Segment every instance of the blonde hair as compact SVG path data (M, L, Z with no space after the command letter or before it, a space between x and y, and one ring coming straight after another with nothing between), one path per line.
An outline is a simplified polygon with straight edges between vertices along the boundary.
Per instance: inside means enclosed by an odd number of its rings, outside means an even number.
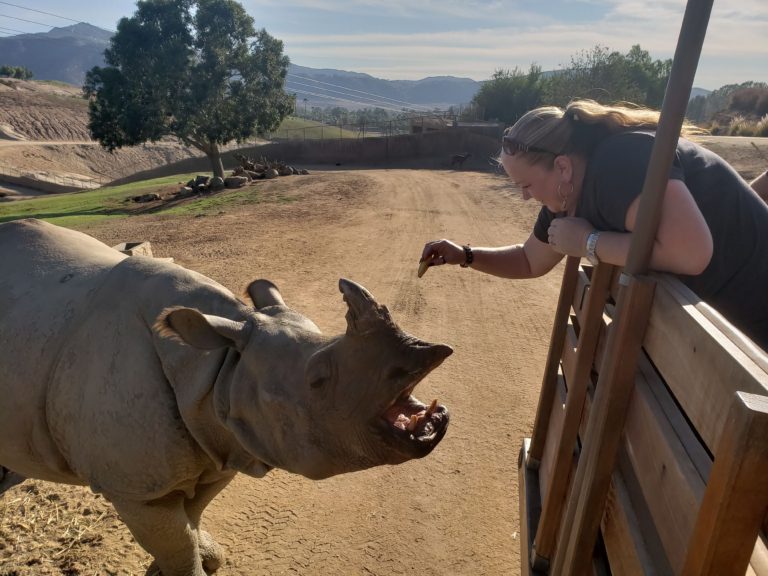
M589 157L599 142L610 135L629 130L657 130L660 112L628 103L612 105L604 105L592 100L583 99L570 102L565 109L552 106L544 106L527 112L511 127L505 131L505 139L510 140L518 145L518 152L531 165L553 160L553 155L570 154ZM683 126L681 133L687 135L706 132L686 122Z

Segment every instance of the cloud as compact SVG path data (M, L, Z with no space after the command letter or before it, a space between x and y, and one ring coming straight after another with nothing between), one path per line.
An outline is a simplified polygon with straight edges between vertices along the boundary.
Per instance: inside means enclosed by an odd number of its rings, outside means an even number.
M492 2L475 2L471 4L427 2L416 11L434 10L442 15L471 9L488 11L492 9L503 15L492 25L465 20L453 22L453 28L410 32L357 30L351 33L313 34L287 32L279 36L285 41L287 52L295 62L310 66L334 67L364 72L389 79L414 79L445 74L470 77L479 80L489 78L495 69L519 67L525 69L533 62L547 70L567 65L573 55L599 44L625 53L633 44L639 44L656 59L672 58L677 43L685 5L680 0L631 1L621 0L566 0L567 9L598 14L590 21L554 21L551 16L524 10L522 17L516 19L510 6L494 8ZM747 80L765 80L765 67L757 64L759 59L766 60L768 44L765 40L768 5L764 0L741 0L713 10L700 64L700 75L711 87ZM405 9L407 3L402 0L384 3L371 0L364 6L393 10ZM331 11L337 3L329 1L308 2L304 4L322 5Z

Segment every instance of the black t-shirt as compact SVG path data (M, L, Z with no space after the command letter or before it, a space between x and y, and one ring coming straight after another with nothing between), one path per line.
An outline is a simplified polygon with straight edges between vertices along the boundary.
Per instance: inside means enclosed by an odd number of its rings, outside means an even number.
M670 177L684 182L690 191L712 234L714 249L712 258L706 269L698 276L678 275L679 279L705 301L714 307L764 349L768 351L768 207L730 165L717 155L681 137L678 143ZM631 131L607 137L595 150L588 162L581 194L575 214L586 219L598 230L625 232L625 216L630 205L641 192L654 140L654 133ZM534 228L534 234L540 241L547 242L547 229L555 215L543 206Z

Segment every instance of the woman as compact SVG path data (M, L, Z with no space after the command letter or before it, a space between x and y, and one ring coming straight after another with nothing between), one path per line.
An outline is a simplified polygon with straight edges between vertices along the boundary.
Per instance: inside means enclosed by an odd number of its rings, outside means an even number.
M533 278L547 273L566 255L587 257L592 262L602 261L621 266L625 265L637 219L639 199L658 123L658 111L620 106L605 106L589 100L572 101L566 108L544 107L530 111L504 133L501 161L507 174L522 189L523 199L533 198L543 205L530 237L521 245L492 248L469 248L444 239L426 243L421 258L430 265L457 264L497 276L509 278ZM651 256L650 268L676 274L694 293L717 309L762 348L768 351L768 207L739 175L719 156L681 137L663 199L661 217ZM684 134L693 132L685 126Z

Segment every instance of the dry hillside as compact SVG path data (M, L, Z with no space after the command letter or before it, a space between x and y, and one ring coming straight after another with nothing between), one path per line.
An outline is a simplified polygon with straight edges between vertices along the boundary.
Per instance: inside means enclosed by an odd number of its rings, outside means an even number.
M81 188L96 186L130 174L201 154L172 141L124 149L110 153L90 139L87 127L87 102L83 99L79 88L61 83L26 81L4 78L0 82L0 189L10 197L46 188L46 184L55 183Z

